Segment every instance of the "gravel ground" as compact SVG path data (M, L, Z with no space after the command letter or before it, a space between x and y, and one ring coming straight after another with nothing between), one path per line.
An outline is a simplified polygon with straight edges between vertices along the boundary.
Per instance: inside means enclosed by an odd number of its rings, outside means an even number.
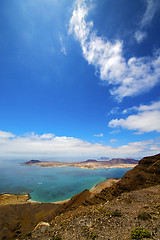
M37 227L32 233L28 233L23 239L54 240L54 239L73 240L77 239L82 240L88 239L107 240L127 240L131 239L131 232L133 228L137 227L141 227L146 229L151 233L151 237L145 239L151 239L160 240L160 185L128 193L125 193L110 202L106 202L102 204L90 206L81 206L77 209L72 211L67 212L58 216L48 224L49 223L40 223Z

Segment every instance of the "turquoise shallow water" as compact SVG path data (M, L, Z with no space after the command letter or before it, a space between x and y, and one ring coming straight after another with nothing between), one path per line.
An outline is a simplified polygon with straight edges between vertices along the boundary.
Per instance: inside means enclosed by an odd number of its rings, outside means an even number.
M93 170L77 168L70 167L48 168L43 168L35 166L27 166L19 164L19 162L15 161L0 161L0 193L25 194L30 193L31 200L35 201L44 202L53 202L58 201L65 200L70 198L76 194L86 189L90 189L96 184L109 178L120 178L130 169L123 169L125 168L117 169L99 169Z

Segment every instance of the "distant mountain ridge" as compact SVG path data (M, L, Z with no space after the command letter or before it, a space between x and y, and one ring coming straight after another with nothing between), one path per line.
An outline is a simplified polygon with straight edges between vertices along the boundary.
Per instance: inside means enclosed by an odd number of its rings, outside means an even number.
M139 161L131 158L113 158L110 160L106 160L100 161L102 160L89 159L85 161L80 162L82 163L101 163L106 165L106 164L110 165L111 163L111 165L122 164L137 164L138 162ZM30 165L40 163L44 161L36 160L31 160L26 162L25 163L25 164ZM72 163L76 163L78 164L79 162L74 162ZM55 162L57 162L56 160Z
M130 159L131 158L126 159L120 158L115 158L111 160L101 161L93 159L89 159L85 161L81 162L67 162L49 161L31 160L27 162L23 163L29 166L30 165L36 165L42 167L75 167L89 169L112 168L131 168L137 165L138 164L138 160Z
M59 214L76 208L80 205L87 206L99 204L108 201L112 200L117 197L123 193L141 189L149 187L160 184L160 154L157 155L148 157L145 157L139 161L139 164L131 170L126 173L122 178L121 180L109 187L104 188L101 192L97 194L93 197L90 191L86 190L72 197L69 202L64 204L62 209L62 207L61 206L58 210ZM126 159L112 159L113 163L118 161L122 161L122 162ZM134 159L127 159L129 161Z
M54 231L65 239L73 239L79 230L79 234L76 239L80 239L83 234L91 233L90 230L95 229L97 234L99 228L99 235L103 234L103 239L107 239L111 236L110 229L116 232L116 237L112 239L123 238L124 235L129 237L130 231L128 232L132 223L132 228L138 224L145 224L147 228L153 226L150 231L154 230L154 235L155 239L159 239L155 234L158 234L159 220L159 206L160 167L160 154L157 155L143 158L139 162L133 169L129 171L116 183L115 183L110 187L105 188L99 193L94 195L88 189L74 196L67 202L63 204L42 203L30 204L32 203L18 204L16 206L12 204L0 207L0 214L1 218L0 225L0 239L23 239L29 239L26 235L29 233L34 235L34 239L43 240L49 240L53 235ZM146 221L138 219L138 215L141 210L146 209L147 206L147 212L151 215L151 219ZM47 228L46 232L44 226L35 234L33 230L37 224L51 222L51 229ZM38 160L32 160L27 163L33 165L44 163ZM87 159L90 161L84 164L95 164L99 161L92 159ZM113 163L117 161L122 161L125 159L111 159ZM117 235L117 231L120 227L121 236ZM93 223L96 225L90 225L86 227L88 223ZM102 231L103 227L109 227L104 231ZM68 234L69 238L66 238L66 229ZM89 234L87 237L82 239L89 239ZM120 213L119 217L114 214ZM130 159L126 161L131 161L134 159ZM107 233L110 234L105 238ZM156 184L158 188L154 188ZM123 233L125 229L127 233ZM147 187L153 187L151 189ZM89 228L90 226L95 228Z
M98 161L93 159L89 159L87 160L82 162L82 163L87 162L85 163L90 162L98 162Z
M130 158L113 158L110 160L106 160L100 161L102 160L89 159L83 162L84 164L84 162L86 163L91 162L89 163L94 162L92 163L96 162L108 164L107 163L110 165L111 163L111 165L114 164L112 165L121 164L137 164L139 160L137 160Z
M132 169L125 174L119 182L108 188L106 188L89 201L89 204L95 204L107 201L107 200L111 200L123 193L141 189L160 184L160 154L157 154L157 155L145 157L139 161L138 165L137 165Z
M39 160L31 160L27 162L24 163L27 165L39 163L42 161Z
M110 164L137 164L139 160L137 160L130 158L114 158L108 161Z

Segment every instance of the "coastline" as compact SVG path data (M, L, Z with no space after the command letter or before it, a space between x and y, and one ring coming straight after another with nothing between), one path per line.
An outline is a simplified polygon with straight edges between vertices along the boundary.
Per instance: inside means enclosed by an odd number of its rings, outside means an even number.
M70 199L62 200L62 201L56 201L56 202L48 202L52 204L64 204L64 203L67 203L71 198ZM42 204L42 203L45 204L44 202L39 202L39 201L36 201L29 199L27 200L28 203L36 204L37 203L37 204ZM47 204L47 203L46 203Z
M70 167L83 168L92 170L93 169L97 170L98 169L103 169L101 168L108 170L108 169L121 168L132 168L138 164L114 164L112 165L110 164L106 166L105 162L101 162L103 161L99 162L86 162L72 163L52 162L40 162L32 164L25 164L29 166L31 166L30 165L42 167ZM32 204L44 204L46 203L32 200L29 193L24 195L22 194L21 194L4 193L0 194L0 206L6 205L17 204L27 204L25 203ZM96 194L101 192L103 189L111 186L119 180L117 179L110 178L96 184L89 190L92 194ZM49 202L56 205L59 204L64 204L68 202L71 198L69 199L52 202Z
M7 194L1 194L0 197L0 206L14 204L23 204L27 203L30 198L29 194L21 195L22 194L15 195L17 194L11 194L5 193Z
M105 188L110 187L114 184L120 181L120 179L110 178L105 180L101 182L100 182L93 187L90 191L90 192L95 194L99 193Z
M103 169L120 168L134 168L138 163L137 164L133 164L127 163L110 164L107 162L86 162L88 163L84 162L71 163L67 162L66 163L62 162L50 162L43 161L36 163L30 163L25 165L29 166L33 166L46 167L75 167L85 169L92 169L90 170L97 169Z
M29 203L34 204L45 204L45 203L32 200L29 194L22 195L10 194L1 194L0 197L0 206L15 204L25 204ZM104 188L112 186L112 185L120 180L121 179L119 179L110 178L98 183L89 190L91 193L96 194L101 192ZM63 201L50 202L51 204L58 205L64 204L70 201L71 197L70 199L62 200Z

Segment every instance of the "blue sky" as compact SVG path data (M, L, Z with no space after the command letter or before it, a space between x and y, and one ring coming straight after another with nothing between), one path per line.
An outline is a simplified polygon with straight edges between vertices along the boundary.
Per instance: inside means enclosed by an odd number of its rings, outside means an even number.
M102 156L111 157L139 157L160 153L160 36L159 32L160 26L160 4L158 0L106 0L70 0L11 0L0 0L0 7L1 20L0 25L0 153L0 158L38 158L43 159L71 157L93 157L98 158Z

